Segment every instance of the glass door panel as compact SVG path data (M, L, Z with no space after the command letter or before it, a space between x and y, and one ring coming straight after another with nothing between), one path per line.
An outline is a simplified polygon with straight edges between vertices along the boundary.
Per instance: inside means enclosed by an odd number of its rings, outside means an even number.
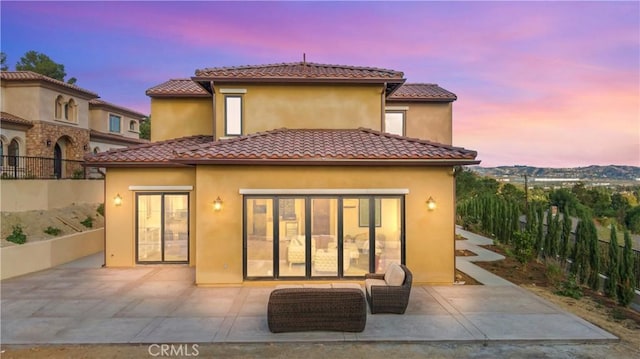
M369 231L369 200L356 198L343 198L343 231L344 235L343 248L343 252L345 256L350 258L350 262L349 267L345 266L343 272L343 276L362 276L369 272L369 254L370 250Z
M338 248L338 230L337 207L337 199L331 198L311 198L311 225L312 229L311 238L313 250L311 254L312 260L312 276L338 276L338 270L339 257ZM347 257L343 267L348 268L350 264Z
M155 262L162 261L162 240L161 236L162 214L162 196L155 194L153 195L139 195L137 198L137 233L138 243L137 254L139 262Z
M273 219L273 199L258 199L248 199L246 205L246 226L245 231L247 239L246 246L246 269L248 277L273 277L273 224L269 222Z
M188 196L183 194L166 194L164 198L164 261L188 261L188 245L189 229L188 206Z
M279 267L279 276L284 277L305 277L307 264L307 251L310 250L312 254L315 250L315 245L308 246L306 241L305 214L305 198L278 198L279 228L279 256L280 260Z
M376 248L378 260L376 270L377 273L384 273L388 265L392 263L401 263L401 230L402 226L401 211L401 198L381 198L380 212L381 222L381 226L376 229Z

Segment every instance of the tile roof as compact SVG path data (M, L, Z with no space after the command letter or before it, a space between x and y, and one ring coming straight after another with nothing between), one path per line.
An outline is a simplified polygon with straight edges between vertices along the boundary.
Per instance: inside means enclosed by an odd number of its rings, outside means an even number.
M361 128L348 130L324 129L279 129L215 142L207 143L176 151L176 161L189 163L208 162L234 162L238 163L255 162L266 164L277 162L315 162L320 163L337 161L356 162L369 162L382 161L386 163L395 162L407 162L474 161L477 153L472 151L422 140L393 135L368 129Z
M99 97L96 93L82 88L75 85L66 83L62 81L48 77L38 73L30 71L0 71L0 78L4 81L40 81L45 82L80 92L93 98Z
M404 81L402 72L380 68L322 64L307 62L294 62L292 63L285 63L261 65L228 67L208 68L196 70L196 78L210 78L218 80L230 79L234 80L239 79L268 79L275 80L298 79L356 80L391 80Z
M1 112L0 113L0 118L1 122L3 122L21 125L30 127L33 126L33 122L22 118L18 116L17 116L3 111Z
M362 128L350 130L316 129L279 129L225 140L213 141L212 136L195 136L114 150L85 157L88 166L169 166L181 164L257 164L264 165L275 164L336 165L340 164L431 165L476 164L480 162L475 160L477 153L473 151L417 139L403 137Z
M132 166L146 165L155 166L174 166L178 164L169 161L174 157L174 151L192 147L199 144L211 142L213 140L212 136L191 136L182 138L150 143L132 146L127 148L115 149L95 154L88 154L85 158L85 165L98 167L107 166L121 167Z
M98 99L93 99L89 101L89 107L103 107L110 108L114 110L122 111L132 117L143 118L147 116L143 114L128 108L117 105Z
M152 97L210 97L210 94L195 82L190 79L171 79L159 85L150 88L146 91L146 95Z
M416 101L442 101L449 102L457 100L457 96L455 94L440 87L436 84L414 83L405 83L392 94L387 100Z

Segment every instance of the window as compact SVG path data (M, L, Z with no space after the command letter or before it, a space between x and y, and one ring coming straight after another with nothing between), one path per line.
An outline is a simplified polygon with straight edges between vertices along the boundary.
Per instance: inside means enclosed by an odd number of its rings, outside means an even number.
M393 195L370 196L346 195L264 196L245 196L244 217L244 274L246 279L315 279L361 277L370 272L383 272L389 263L403 263L404 246L403 233L404 197ZM366 226L362 223L366 217Z
M115 133L120 133L121 131L121 117L116 115L110 114L109 117L109 131Z
M129 130L132 131L136 131L136 121L132 120L129 123Z
M225 135L230 136L235 136L242 135L242 97L238 96L225 96Z
M19 155L19 144L17 140L13 139L10 143L8 147L8 165L11 166L16 166L17 164L17 158Z
M385 132L401 136L404 136L404 132L405 112L385 112Z
M65 103L65 119L69 120L70 121L76 122L77 118L76 113L77 115L77 106L74 100L70 99L66 105Z
M55 118L57 119L61 119L64 105L64 100L62 96L60 95L58 96L57 97L55 103Z

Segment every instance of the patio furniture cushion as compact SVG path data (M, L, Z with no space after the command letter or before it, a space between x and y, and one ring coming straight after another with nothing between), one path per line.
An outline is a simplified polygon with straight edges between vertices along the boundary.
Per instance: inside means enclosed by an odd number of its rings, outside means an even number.
M401 286L404 281L405 277L405 273L403 269L397 264L393 263L388 266L384 276L384 280L387 285L394 286Z

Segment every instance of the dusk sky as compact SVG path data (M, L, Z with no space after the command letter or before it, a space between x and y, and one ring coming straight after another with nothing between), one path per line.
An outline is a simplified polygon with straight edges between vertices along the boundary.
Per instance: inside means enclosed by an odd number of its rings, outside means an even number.
M1 15L0 44L11 70L29 49L44 53L65 66L67 77L77 77L79 86L97 93L102 99L146 114L150 113L150 99L144 94L147 89L172 78L189 78L200 68L302 61L303 52L309 62L386 68L404 72L407 82L436 83L459 96L453 106L454 145L476 150L482 166L519 165L558 167L614 164L640 166L640 2L222 2L12 2L3 0L0 4Z

